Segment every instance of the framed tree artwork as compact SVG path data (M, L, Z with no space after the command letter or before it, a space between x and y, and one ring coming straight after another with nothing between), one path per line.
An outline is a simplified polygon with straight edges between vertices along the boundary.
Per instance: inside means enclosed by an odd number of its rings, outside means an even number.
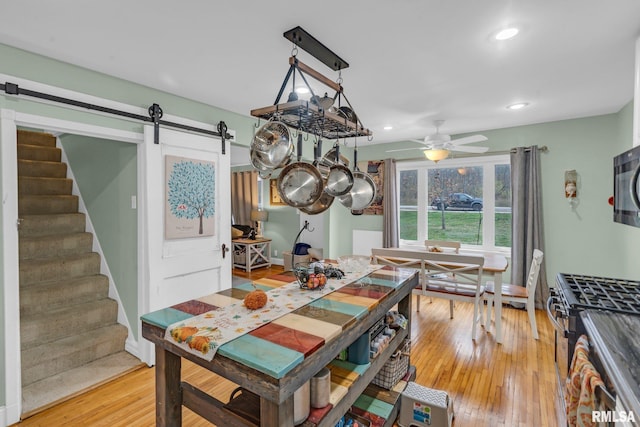
M215 214L215 167L214 162L167 155L165 161L165 239L173 239L214 236Z
M286 206L286 203L281 199L277 190L277 179L271 179L270 182L270 205L275 206Z

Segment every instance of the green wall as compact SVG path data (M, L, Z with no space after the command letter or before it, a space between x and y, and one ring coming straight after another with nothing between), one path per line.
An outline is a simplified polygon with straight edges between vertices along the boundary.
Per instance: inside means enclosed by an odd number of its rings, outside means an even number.
M137 196L137 146L133 144L74 135L61 136L61 142L68 159L68 164L72 171L99 240L127 317L131 323L133 336L137 339L138 298L137 275L137 210L131 208L131 196ZM117 238L113 239L114 230L117 230Z

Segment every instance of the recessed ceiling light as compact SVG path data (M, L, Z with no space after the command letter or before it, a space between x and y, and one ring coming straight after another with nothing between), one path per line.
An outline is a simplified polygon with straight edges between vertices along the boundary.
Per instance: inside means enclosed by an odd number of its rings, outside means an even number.
M515 103L507 106L506 108L512 110L518 110L523 108L529 105L529 104L525 102L520 102L522 103Z
M519 29L514 27L510 27L512 28L506 28L497 32L494 37L497 40L506 40L514 37L519 33Z
M387 125L382 128L385 130L391 130L394 128L390 125Z

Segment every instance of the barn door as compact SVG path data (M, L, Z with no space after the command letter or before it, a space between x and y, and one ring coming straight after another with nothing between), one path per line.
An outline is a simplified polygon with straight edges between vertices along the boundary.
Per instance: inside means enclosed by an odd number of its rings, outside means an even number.
M231 245L230 172L229 154L222 155L220 139L160 128L160 144L154 144L153 126L145 126L144 154L138 158L145 173L146 206L139 206L144 210L143 221L140 227L145 236L141 241L146 242L147 270L142 281L146 283L140 295L140 310L142 314L206 295L231 286L232 255L224 249ZM148 347L142 354L146 362L151 362L151 352Z

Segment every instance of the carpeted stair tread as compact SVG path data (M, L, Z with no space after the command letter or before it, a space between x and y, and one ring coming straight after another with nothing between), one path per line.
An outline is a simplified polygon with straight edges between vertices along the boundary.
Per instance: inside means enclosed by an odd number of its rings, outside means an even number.
M18 198L18 209L19 215L42 214L69 213L78 212L79 201L78 196L74 195L20 195Z
M26 176L24 177L18 177L18 194L23 195L71 195L73 182L71 179L65 178L37 177Z
M47 161L54 162L61 162L61 149L56 147L47 147L20 143L17 146L17 158L25 160Z
M98 274L100 271L100 254L93 252L74 255L72 255L58 259L54 258L44 259L29 259L21 260L19 265L20 279L20 286L23 286L43 281L60 280L88 275Z
M22 389L23 402L22 409L23 419L40 411L69 399L81 393L86 392L123 375L145 366L136 358L125 351L102 358L80 367L34 383Z
M94 360L104 357L122 350L127 337L127 328L119 324L113 324L100 328L75 334L56 341L33 347L21 352L22 370L22 382L23 386L60 373L66 370L77 368Z
M44 161L26 160L18 159L18 176L50 177L53 178L66 178L67 172L67 163Z
M17 141L18 145L22 144L43 146L48 147L56 147L56 137L52 135L47 133L34 131L24 130L17 130Z
M41 259L65 257L90 252L92 251L93 237L92 233L83 232L81 233L74 233L39 236L27 236L19 238L19 256L20 260L33 259Z
M49 235L65 233L73 233L84 232L86 227L86 218L85 213L75 213L53 214L27 215L21 215L21 220L19 230L20 237Z
M101 256L93 251L93 235L85 232L87 217L78 211L79 197L73 194L73 181L67 178L68 165L61 162L62 150L56 146L56 137L47 133L19 130L17 150L18 158L18 183L20 299L20 339L22 363L22 414L23 418L141 366L140 360L124 351L128 329L118 323L118 303L109 297L109 278L101 273Z
M106 298L101 300L87 302L21 317L20 321L21 341L21 350L26 351L32 347L53 341L85 331L95 329L116 323L117 315L117 304L113 299Z
M74 304L80 304L91 301L103 299L108 297L109 283L107 276L101 274L97 274L70 279L55 281L41 282L21 287L19 296L20 300L20 311L23 316L29 316L70 305L71 300Z

